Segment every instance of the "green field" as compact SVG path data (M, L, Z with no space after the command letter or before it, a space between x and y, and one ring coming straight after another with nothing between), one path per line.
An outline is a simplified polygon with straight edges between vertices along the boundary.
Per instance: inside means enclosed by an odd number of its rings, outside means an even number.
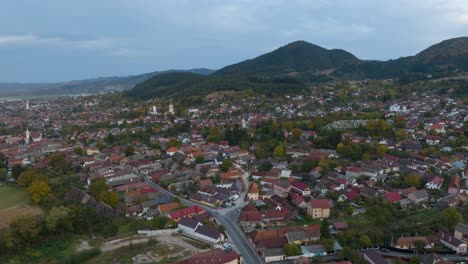
M25 191L20 188L11 186L0 186L0 210L4 209L20 204L29 204L30 200L29 196Z

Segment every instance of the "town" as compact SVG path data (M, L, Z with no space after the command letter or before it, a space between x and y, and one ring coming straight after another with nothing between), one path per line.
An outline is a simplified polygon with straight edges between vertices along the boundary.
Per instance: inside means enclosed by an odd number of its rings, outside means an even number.
M0 262L6 261L18 251L28 249L20 262L48 257L34 246L41 242L39 232L55 239L71 232L82 235L66 242L85 244L83 251L93 257L112 256L116 258L130 246L145 245L132 256L134 263L461 263L468 260L468 191L467 149L468 100L457 95L460 89L438 85L416 84L412 87L404 87L392 80L342 82L314 86L309 93L269 97L248 90L240 91L215 92L205 97L154 98L146 101L132 101L119 93L0 102L0 191L21 192L32 203L5 207L0 212L0 247ZM157 254L168 250L167 256ZM183 244L191 253L182 250Z

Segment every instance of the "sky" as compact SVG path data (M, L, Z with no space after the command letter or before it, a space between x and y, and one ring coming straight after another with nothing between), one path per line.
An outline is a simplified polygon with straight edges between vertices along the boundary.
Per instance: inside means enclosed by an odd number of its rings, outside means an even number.
M83 0L0 0L0 82L56 82L110 76L124 76L169 69L211 68L215 69L263 54L297 40L304 40L324 47L345 49L362 59L393 59L414 54L434 44L446 39L468 35L468 0L395 0L385 1L363 0L242 0Z

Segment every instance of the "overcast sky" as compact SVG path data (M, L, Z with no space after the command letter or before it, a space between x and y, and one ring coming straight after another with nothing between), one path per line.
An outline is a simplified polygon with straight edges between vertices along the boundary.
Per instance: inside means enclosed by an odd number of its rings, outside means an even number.
M446 39L468 35L468 0L394 0L386 1L364 0L335 1L319 0L239 0L235 1L181 0L160 1L156 0L0 0L0 82L55 82L104 76L131 75L159 70L203 67L215 69L256 56L297 40L304 40L328 48L346 49L362 59L388 59L412 55L431 45Z

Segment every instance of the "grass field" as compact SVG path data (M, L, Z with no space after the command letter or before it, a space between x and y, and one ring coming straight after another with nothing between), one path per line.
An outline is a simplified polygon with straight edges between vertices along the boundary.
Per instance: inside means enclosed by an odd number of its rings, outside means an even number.
M20 188L11 186L0 186L0 210L15 206L21 204L29 204L30 200L29 196L25 191Z

